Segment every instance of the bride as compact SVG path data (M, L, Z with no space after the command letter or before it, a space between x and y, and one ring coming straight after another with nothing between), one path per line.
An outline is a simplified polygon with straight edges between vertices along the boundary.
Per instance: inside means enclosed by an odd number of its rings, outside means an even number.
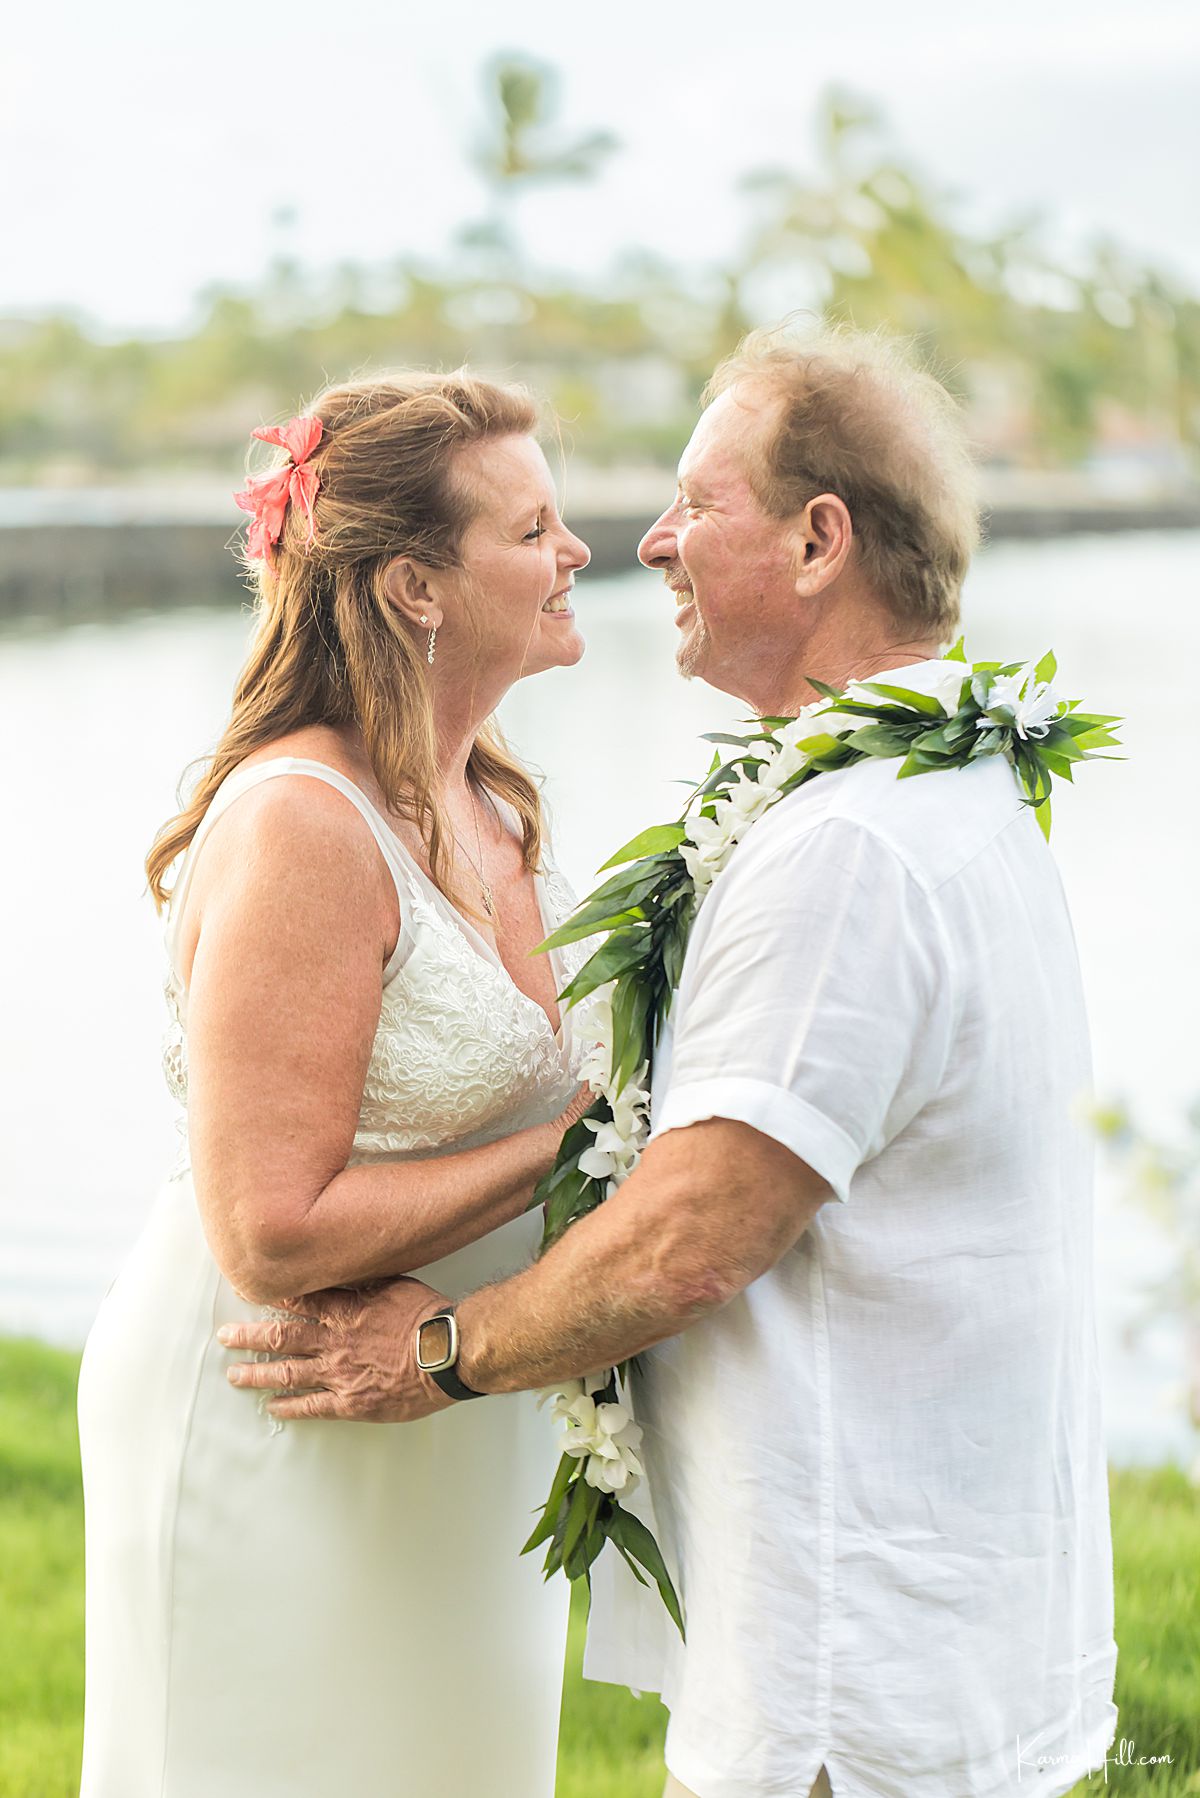
M414 1428L276 1421L228 1384L216 1329L308 1291L411 1271L453 1296L527 1263L540 1235L540 1216L523 1215L568 1123L584 1109L577 1046L554 998L587 950L530 954L573 904L548 858L536 786L501 742L490 716L513 681L582 656L569 592L589 552L560 520L529 397L462 373L365 380L328 389L305 416L265 433L289 458L237 497L254 516L246 547L257 575L257 627L227 725L185 809L160 831L146 862L155 901L169 901L167 1081L185 1110L180 1155L88 1338L78 1395L87 1517L87 1686L82 1798L297 1798L302 1795L552 1798L568 1589L517 1555L553 1468L556 1449L528 1393L456 1404Z

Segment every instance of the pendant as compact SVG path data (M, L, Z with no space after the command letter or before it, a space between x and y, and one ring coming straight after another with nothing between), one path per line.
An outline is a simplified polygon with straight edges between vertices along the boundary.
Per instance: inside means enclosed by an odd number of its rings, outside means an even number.
M485 911L489 918L494 918L496 914L495 902L490 886L485 882L481 882L482 897Z

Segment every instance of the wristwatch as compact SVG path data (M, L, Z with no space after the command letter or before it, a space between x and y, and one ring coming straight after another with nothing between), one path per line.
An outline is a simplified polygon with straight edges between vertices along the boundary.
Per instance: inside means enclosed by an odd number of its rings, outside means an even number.
M416 1358L418 1367L429 1375L443 1392L458 1401L486 1395L467 1385L455 1371L459 1348L458 1329L454 1306L447 1306L418 1325Z

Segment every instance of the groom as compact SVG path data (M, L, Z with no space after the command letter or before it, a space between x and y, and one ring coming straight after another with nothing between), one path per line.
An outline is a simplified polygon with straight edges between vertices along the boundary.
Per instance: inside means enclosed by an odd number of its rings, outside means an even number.
M1055 866L1006 760L986 757L965 768L897 782L894 761L863 761L805 784L754 826L699 913L654 1079L653 1134L637 1172L531 1269L458 1302L457 1401L415 1365L415 1332L445 1301L414 1280L316 1301L322 1324L238 1325L231 1346L278 1350L284 1359L245 1368L246 1384L321 1388L280 1401L289 1414L407 1420L479 1394L538 1387L640 1355L637 1403L660 1537L687 1611L687 1646L598 1580L588 1671L661 1691L670 1709L667 1792L707 1798L983 1798L1060 1795L1102 1758L1114 1732L1111 1561L1091 1290L1091 1150L1075 1105L1091 1076L1087 1028L1071 926ZM801 342L772 334L751 339L719 369L679 470L679 490L638 551L675 597L680 668L776 717L815 699L809 675L834 685L890 672L905 687L946 691L938 650L957 633L960 589L977 530L973 483L959 418L945 391L878 339L832 332Z

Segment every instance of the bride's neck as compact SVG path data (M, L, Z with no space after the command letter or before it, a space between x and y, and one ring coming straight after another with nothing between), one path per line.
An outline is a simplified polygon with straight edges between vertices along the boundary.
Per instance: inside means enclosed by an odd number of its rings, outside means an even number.
M479 732L495 711L503 696L502 692L481 694L477 687L467 700L448 683L444 688L435 687L433 698L433 718L439 786L444 797L452 803L456 797L466 797L468 762ZM348 743L360 763L367 764L369 760L360 727L354 726L348 734Z
M465 790L467 783L467 767L474 744L482 727L495 710L495 704L489 704L485 709L478 704L468 706L435 696L434 711L434 728L437 747L437 762L442 790L448 796Z
M491 714L460 713L450 716L435 709L434 725L436 742L437 783L444 797L451 800L457 795L465 795L467 788L467 768L471 752L481 728ZM343 728L341 735L344 746L352 761L370 781L370 760L361 728L357 724Z

